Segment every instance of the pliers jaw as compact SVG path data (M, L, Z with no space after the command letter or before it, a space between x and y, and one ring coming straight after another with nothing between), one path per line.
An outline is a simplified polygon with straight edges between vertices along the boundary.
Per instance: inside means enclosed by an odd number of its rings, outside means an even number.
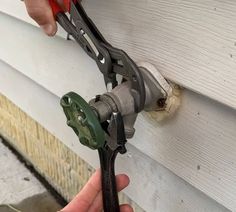
M108 133L105 135L106 141L106 145L113 151L117 151L121 154L123 154L127 152L125 145L127 141L126 138L124 127L123 119L120 113L118 112L114 112L111 117L111 119L107 129Z

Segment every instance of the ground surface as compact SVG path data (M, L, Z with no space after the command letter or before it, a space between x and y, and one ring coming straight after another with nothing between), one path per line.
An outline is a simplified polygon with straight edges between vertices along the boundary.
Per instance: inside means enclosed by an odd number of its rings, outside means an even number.
M0 212L8 212L12 211L27 212L52 212L60 210L61 207L54 198L47 190L39 181L17 158L2 142L0 139Z

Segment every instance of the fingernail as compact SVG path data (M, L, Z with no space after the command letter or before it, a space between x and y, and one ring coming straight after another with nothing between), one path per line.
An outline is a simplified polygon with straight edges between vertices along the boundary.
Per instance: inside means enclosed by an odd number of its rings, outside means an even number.
M40 26L45 33L50 36L53 36L55 34L55 30L53 26L50 24L44 24L46 25L42 25Z

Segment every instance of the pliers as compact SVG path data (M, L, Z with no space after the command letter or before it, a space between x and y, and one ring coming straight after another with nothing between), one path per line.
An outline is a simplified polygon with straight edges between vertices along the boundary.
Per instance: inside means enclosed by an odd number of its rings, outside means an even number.
M124 131L123 119L120 113L113 113L110 122L108 126L103 129L107 131L106 138L106 142L103 148L99 148L98 151L100 160L100 164L102 175L102 184L103 204L103 208L105 212L119 212L120 210L115 178L115 169L114 171L115 160L118 153L122 154L126 153L126 149L125 145L126 143L126 139Z
M49 0L54 15L58 23L63 27L65 31L73 37L76 41L92 59L94 59L98 67L103 74L106 85L110 84L112 88L116 87L118 84L116 77L117 73L122 76L124 80L129 80L131 83L131 87L133 94L135 102L135 112L137 113L141 112L144 108L145 100L145 89L142 75L139 69L133 60L122 50L114 47L106 41L95 25L86 13L81 4L79 0L64 0L64 5L70 15L71 21L65 13L56 2L55 0Z

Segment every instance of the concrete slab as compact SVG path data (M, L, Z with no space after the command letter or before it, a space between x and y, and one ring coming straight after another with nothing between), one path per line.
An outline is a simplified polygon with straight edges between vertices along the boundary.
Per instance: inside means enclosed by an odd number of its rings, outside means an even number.
M33 174L25 167L23 163L18 160L16 156L12 153L10 149L3 144L0 139L0 212L20 211L25 212L52 212L60 210L61 207L51 194L47 190Z

